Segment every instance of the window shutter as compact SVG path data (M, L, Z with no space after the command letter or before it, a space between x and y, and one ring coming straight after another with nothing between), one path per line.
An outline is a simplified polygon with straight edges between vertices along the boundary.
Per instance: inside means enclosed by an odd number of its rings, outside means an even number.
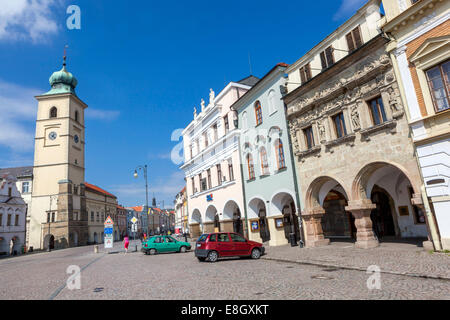
M327 48L325 52L326 54L327 63L328 67L332 65L333 64L334 64L333 48L331 46Z
M346 38L348 46L349 51L351 52L355 50L355 46L353 42L353 40L352 33L348 33L346 36Z
M320 57L321 59L322 69L326 69L327 67L326 59L325 56L325 52L321 52Z
M355 49L359 48L362 44L362 39L360 30L359 26L352 31L354 42L356 47Z
M309 80L312 78L311 72L311 68L309 62L305 67L305 71L306 79Z
M306 82L305 71L304 72L304 67L302 67L301 69L300 67L300 72L301 82L302 84Z

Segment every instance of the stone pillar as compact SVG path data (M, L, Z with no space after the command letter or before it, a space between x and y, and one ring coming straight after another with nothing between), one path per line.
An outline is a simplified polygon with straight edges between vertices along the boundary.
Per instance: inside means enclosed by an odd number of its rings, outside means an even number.
M200 224L196 223L197 224L191 224L189 225L190 229L190 237L193 238L197 238L201 235Z
M222 220L224 221L220 221L220 225L222 233L223 232L234 232L233 220Z
M378 247L379 243L374 234L372 227L372 221L370 216L372 211L377 206L368 199L363 199L365 200L350 201L345 209L347 211L351 212L355 219L355 223L357 230L357 240L355 246L358 248L366 249Z
M215 232L214 227L214 222L205 222L204 224L204 228L203 233L213 233Z
M322 246L329 245L330 241L329 239L325 239L321 223L321 219L325 213L324 209L320 207L305 210L302 214L302 217L304 221L304 225L306 233L305 246L308 247L317 247Z

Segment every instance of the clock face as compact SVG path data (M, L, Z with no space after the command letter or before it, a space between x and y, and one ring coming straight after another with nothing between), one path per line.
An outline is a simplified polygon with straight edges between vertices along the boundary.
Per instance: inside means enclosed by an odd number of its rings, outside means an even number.
M79 138L78 135L75 135L74 138L74 142L77 143L79 142Z
M57 133L53 131L51 132L50 132L48 137L49 137L50 140L55 140L57 137Z

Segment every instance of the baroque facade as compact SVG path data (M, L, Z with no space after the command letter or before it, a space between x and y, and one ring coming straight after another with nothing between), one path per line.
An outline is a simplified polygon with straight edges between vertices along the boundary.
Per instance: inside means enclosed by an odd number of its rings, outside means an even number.
M424 0L411 2L404 0L383 0L386 13L385 21L382 26L384 32L391 36L391 41L386 48L394 63L394 69L399 82L400 91L404 99L414 144L424 182L422 189L427 191L424 200L425 207L430 216L429 223L432 241L435 250L450 249L450 116L450 1Z
M241 98L230 108L238 113L240 154L243 170L244 197L246 214L246 221L248 221L249 239L254 241L265 242L272 246L286 245L291 238L291 234L295 235L296 241L300 240L299 220L297 215L300 205L296 183L292 156L290 150L289 132L286 120L285 108L280 88L286 84L285 71L288 65L280 63L273 68Z
M332 238L352 238L360 248L378 247L379 240L391 237L428 237L421 191L421 180L398 85L391 61L385 50L387 42L376 27L381 18L379 1L368 1L353 17L287 70L290 83L301 73L302 84L295 88L288 86L288 94L283 98L288 107L288 118L297 168L297 179L301 187L303 207L302 217L305 228L306 246L327 245ZM322 68L313 75L311 65L316 57L321 63Z

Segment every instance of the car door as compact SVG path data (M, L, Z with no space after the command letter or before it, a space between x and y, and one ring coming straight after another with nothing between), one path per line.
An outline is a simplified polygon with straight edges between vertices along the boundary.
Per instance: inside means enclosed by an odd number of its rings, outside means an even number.
M179 250L179 246L176 240L170 236L165 236L166 244L168 253L169 252L177 252Z
M235 255L243 256L250 255L250 246L245 238L235 233L230 233L230 236L233 243L234 251Z
M218 235L217 248L218 246L219 255L222 256L226 257L227 256L231 256L235 255L234 250L233 244L231 241L228 233L219 233Z
M153 247L159 252L164 252L164 246L162 237L158 236L156 237L154 237L153 243Z

